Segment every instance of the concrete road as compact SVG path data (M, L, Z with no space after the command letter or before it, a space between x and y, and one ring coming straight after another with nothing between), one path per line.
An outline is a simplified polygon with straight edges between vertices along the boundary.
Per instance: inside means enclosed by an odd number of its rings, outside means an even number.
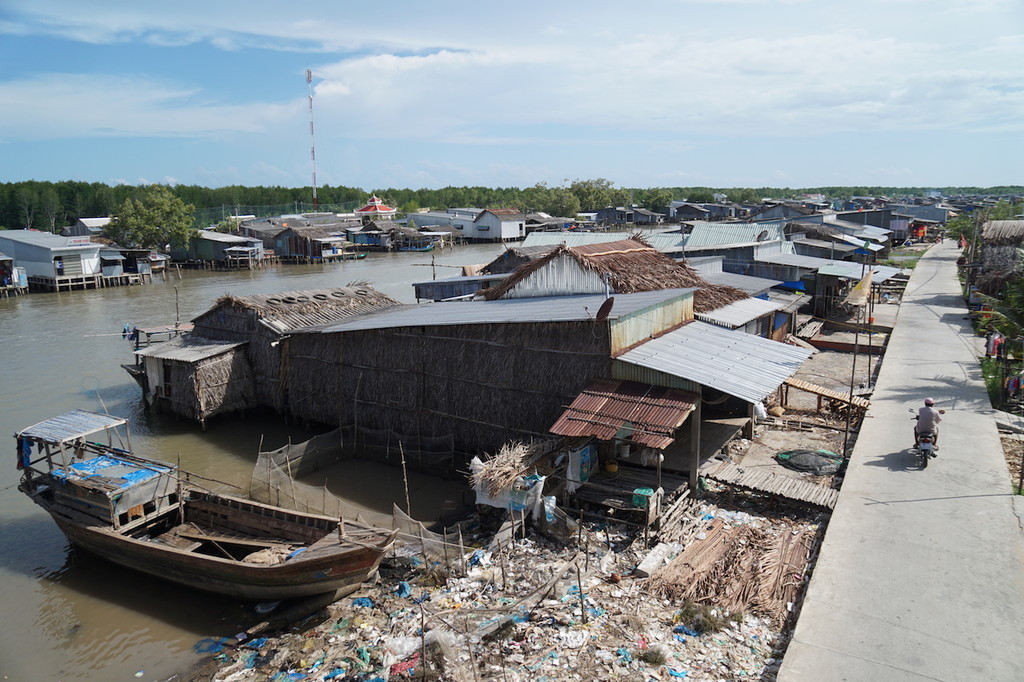
M794 634L778 678L783 682L939 680L1024 680L1024 498L1014 495L977 359L978 339L972 335L956 277L955 261L961 252L954 242L936 246L918 263L904 297L868 412L853 452L837 506L830 522ZM918 408L929 395L946 411L940 430L938 457L921 471L911 451L913 422L908 408Z

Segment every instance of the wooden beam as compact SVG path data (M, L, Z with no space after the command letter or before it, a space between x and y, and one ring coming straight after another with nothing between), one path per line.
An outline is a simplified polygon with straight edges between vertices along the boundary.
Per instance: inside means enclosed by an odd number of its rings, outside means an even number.
M698 483L698 471L700 464L700 447L702 412L702 400L695 401L695 407L689 418L690 425L690 435L691 441L689 475L689 488L693 493L695 498L699 496Z

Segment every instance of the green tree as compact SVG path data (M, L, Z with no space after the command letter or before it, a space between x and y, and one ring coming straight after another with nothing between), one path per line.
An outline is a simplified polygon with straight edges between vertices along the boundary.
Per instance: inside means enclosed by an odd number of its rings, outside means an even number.
M33 227L38 201L38 194L34 189L28 186L22 186L17 193L17 197L19 213L23 227L27 229Z
M692 188L687 194L687 201L694 203L714 203L714 193L711 189L705 188Z
M195 207L176 197L168 187L159 184L142 188L135 198L129 197L121 204L107 229L107 236L122 245L149 248L161 248L168 244L178 247L185 247L195 232L192 228Z
M543 210L544 212L556 217L563 217L574 219L581 210L581 204L577 197L570 191L564 188L553 188L547 192Z
M667 188L653 188L645 191L642 202L647 209L658 212L664 212L674 197L671 190Z
M40 198L40 205L45 221L46 228L51 232L55 233L61 231L57 229L57 220L63 220L64 214L59 195L54 186L48 186L42 190Z
M594 211L617 204L616 200L620 196L617 194L613 195L613 189L611 181L601 178L593 180L577 180L571 183L568 188L571 193L575 195L579 202L582 210L587 211Z

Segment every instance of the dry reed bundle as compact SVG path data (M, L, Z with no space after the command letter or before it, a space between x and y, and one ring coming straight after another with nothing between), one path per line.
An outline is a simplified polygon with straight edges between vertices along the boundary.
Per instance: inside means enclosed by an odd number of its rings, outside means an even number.
M489 495L496 496L511 489L520 477L527 475L540 459L552 451L557 441L551 439L531 442L511 442L503 444L495 455L486 458L483 462L483 467L470 476L470 483L474 488L481 487L487 491Z
M787 604L795 601L806 570L813 533L805 530L775 533L746 526L728 528L717 517L706 530L704 539L690 543L683 552L651 577L647 588L654 594L674 600L713 604L728 613L752 611L771 619L780 626L788 614Z

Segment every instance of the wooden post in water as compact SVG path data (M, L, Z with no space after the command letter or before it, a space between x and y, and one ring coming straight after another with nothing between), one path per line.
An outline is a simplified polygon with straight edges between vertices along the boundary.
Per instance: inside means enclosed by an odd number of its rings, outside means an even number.
M403 445L402 441L399 441L402 471L406 505L406 512L411 518L411 505L407 472Z

